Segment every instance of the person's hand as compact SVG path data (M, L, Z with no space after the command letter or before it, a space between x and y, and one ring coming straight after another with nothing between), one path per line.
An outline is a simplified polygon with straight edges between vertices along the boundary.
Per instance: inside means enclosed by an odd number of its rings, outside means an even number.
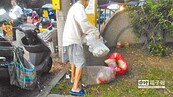
M100 34L96 34L96 39L100 39Z

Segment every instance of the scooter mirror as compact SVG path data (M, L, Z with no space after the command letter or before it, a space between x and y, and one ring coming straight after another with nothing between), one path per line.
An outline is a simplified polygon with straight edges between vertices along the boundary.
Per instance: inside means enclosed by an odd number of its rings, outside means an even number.
M6 10L4 9L0 9L0 15L2 15L6 13Z
M10 12L9 14L10 18L15 19L17 19L17 17L14 13Z

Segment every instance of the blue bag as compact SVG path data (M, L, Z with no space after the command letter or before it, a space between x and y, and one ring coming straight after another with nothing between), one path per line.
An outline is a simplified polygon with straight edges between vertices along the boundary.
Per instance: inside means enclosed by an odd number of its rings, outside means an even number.
M37 78L35 66L30 62L23 57L23 49L19 48L16 48L14 52L14 58L13 63L12 61L8 67L10 78L10 83L11 85L15 85L19 87L24 89L33 90L35 87L37 82Z

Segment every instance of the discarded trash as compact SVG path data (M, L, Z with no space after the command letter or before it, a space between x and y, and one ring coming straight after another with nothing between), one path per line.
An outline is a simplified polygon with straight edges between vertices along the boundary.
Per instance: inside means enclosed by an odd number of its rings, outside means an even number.
M114 80L115 78L115 73L113 69L109 67L103 66L86 66L85 68L84 66L82 77L82 82L88 85L101 84L105 83L109 83L109 82Z
M83 84L80 85L84 88L88 88L88 85L83 83Z
M97 79L97 83L99 84L103 83L107 83L115 79L115 74L112 68L104 68L100 69L100 71L98 72Z
M67 71L66 75L66 79L70 79L70 71Z
M66 74L66 79L70 79L70 75L68 74Z
M89 47L89 51L94 55L92 56L98 57L102 57L108 54L110 50L109 49L105 44L104 45L103 39L101 36L100 39L96 39L95 35L93 34L89 34L84 38L86 38L86 42L88 43L86 43Z
M118 74L124 74L128 69L128 65L126 61L123 56L119 53L117 52L116 52L112 53L112 54L108 56L108 58L104 61L107 66L113 68L117 75Z
M127 42L123 42L119 41L118 43L117 41L116 48L123 48L121 47L129 48L129 43Z
M125 48L129 48L129 43L126 43L124 44Z
M117 42L117 46L115 47L120 48L121 48L121 42Z
M107 59L104 61L107 65L108 66L112 68L116 68L117 66L116 60L114 59Z

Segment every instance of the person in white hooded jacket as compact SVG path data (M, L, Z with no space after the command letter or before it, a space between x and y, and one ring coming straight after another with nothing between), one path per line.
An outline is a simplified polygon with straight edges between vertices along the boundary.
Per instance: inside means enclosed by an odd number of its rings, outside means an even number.
M12 12L16 17L18 19L13 20L13 27L15 28L11 29L13 30L13 39L15 42L16 38L16 28L15 27L16 27L21 24L22 24L23 21L22 20L23 12L21 7L17 5L16 0L11 0L12 8L13 6Z
M78 0L69 10L66 21L63 33L62 44L63 48L62 49L62 61L65 62L66 62L68 59L71 65L71 75L70 84L73 84L73 86L70 92L70 94L77 95L81 95L85 94L85 92L84 90L79 88L79 84L78 84L82 74L82 69L85 64L85 58L83 46L83 36L89 34L93 33L96 37L98 40L100 37L100 33L97 28L90 23L87 18L86 11L85 13L85 8L88 6L89 0Z

